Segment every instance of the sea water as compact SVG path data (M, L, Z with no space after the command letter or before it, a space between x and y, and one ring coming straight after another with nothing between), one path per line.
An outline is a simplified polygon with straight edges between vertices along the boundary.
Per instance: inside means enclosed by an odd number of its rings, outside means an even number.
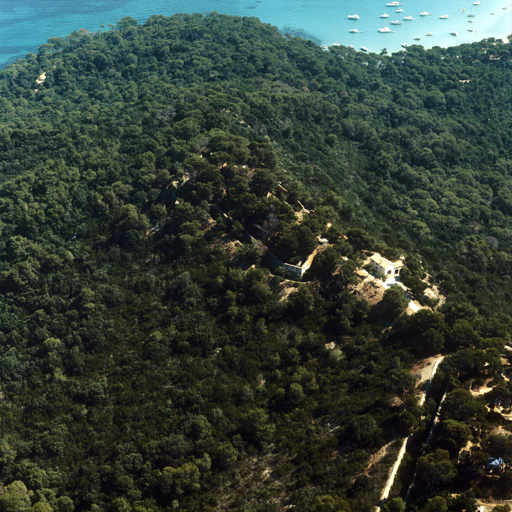
M424 0L400 0L400 6L386 6L390 0L157 0L0 0L0 69L31 52L37 52L37 48L53 36L64 37L80 27L91 31L102 30L101 25L114 24L124 16L130 16L143 23L151 14L202 13L215 11L225 14L257 17L263 22L277 26L282 32L309 38L321 46L350 45L359 50L362 46L378 54L384 47L390 52L400 51L402 44L420 44L427 48L435 46L445 47L474 42L489 37L500 39L512 34L512 0L480 0L480 5L473 5L473 0L448 0L444 3ZM392 32L379 34L378 28L388 27ZM349 20L348 15L359 14L359 21ZM394 19L401 21L401 25L390 24ZM403 20L407 16L413 16L413 21ZM419 16L423 12L429 12L429 16ZM440 19L440 15L448 15L448 19ZM381 14L388 14L389 18L381 18ZM359 31L351 34L350 29Z

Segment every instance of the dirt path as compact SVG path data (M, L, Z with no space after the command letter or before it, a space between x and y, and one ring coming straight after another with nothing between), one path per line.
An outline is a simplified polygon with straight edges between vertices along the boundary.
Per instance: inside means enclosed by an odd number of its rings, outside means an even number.
M440 363L445 356L439 355L423 361L421 365L416 369L420 371L420 379L418 383L419 384L426 381L425 390L419 402L420 407L424 404L427 395L432 381ZM379 511L382 505L387 499L394 483L395 478L404 455L405 455L407 444L409 437L406 437L403 441L396 460L391 470L387 481L381 494L379 503L374 510Z
M425 359L420 363L416 365L411 369L411 373L419 378L416 387L417 387L424 383L426 383L424 391L418 391L419 401L420 406L424 404L430 385L440 363L445 358L440 353L438 355Z
M419 404L421 407L424 403L430 387L432 381L437 371L439 365L444 358L444 356L438 356L434 364L430 373L426 379L425 380L426 383L424 392L419 402Z
M392 468L385 486L381 494L380 501L381 503L388 498L391 489L394 483L395 478L400 465L404 455L406 451L406 448L409 437L406 437L403 441L396 460ZM380 505L378 505L377 510L380 510Z

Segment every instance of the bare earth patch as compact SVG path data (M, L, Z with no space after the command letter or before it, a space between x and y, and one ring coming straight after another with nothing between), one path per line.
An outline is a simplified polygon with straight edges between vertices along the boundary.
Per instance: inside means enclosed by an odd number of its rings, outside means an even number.
M366 468L362 474L369 475L370 472L373 466L382 460L386 454L392 442L391 442L381 447L377 452L370 456L367 467Z
M512 506L512 500L482 500L478 499L477 502L478 512L491 512L496 506L500 505L504 505L509 504L507 505Z
M437 355L424 359L422 362L417 364L412 367L411 372L414 376L418 376L419 379L416 385L417 386L422 383L428 380L432 372L433 367L437 361L442 355L438 353Z

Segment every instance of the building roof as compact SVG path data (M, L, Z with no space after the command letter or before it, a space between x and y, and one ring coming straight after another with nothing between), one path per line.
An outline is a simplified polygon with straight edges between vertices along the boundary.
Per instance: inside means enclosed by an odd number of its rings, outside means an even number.
M398 260L394 262L392 262L383 257L378 253L374 253L370 258L371 261L384 268L386 268L390 266L392 266L396 269L401 268L405 265L403 260Z
M388 260L377 253L376 253L371 256L370 260L382 267L387 267L393 264Z

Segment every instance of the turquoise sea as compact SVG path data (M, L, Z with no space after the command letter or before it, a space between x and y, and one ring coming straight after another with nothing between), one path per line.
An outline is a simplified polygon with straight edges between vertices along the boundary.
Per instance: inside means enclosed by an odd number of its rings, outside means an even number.
M491 37L501 39L512 34L512 0L480 0L480 5L473 5L473 0L448 0L444 3L425 0L400 0L400 6L386 6L390 0L234 0L88 0L0 0L0 68L34 51L51 36L65 36L77 29L99 30L101 25L114 24L124 16L131 16L141 23L153 14L198 13L215 11L226 14L257 17L264 22L277 26L282 31L309 38L322 46L335 44L352 45L358 50L362 45L374 52L380 52L384 46L391 52L400 51L402 43L423 45L427 48L435 46L447 47ZM378 29L388 27L392 32L379 34ZM359 20L349 20L348 15L359 14ZM402 21L401 25L390 24L395 20ZM405 21L404 16L413 16L413 20ZM429 12L430 16L419 16L423 12ZM448 15L448 19L439 19L440 15ZM390 18L381 18L381 14L388 14ZM358 33L350 33L350 29L357 29ZM457 32L456 37L449 32ZM401 13L395 11L403 9ZM426 36L430 32L434 35Z

